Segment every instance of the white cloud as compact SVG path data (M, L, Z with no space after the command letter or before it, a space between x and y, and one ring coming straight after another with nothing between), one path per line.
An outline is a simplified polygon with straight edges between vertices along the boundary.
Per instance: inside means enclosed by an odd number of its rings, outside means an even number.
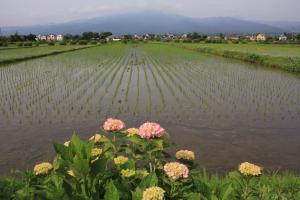
M0 15L0 25L24 25L46 23L55 23L67 21L108 15L112 15L130 12L136 12L146 10L153 10L173 13L196 17L229 16L239 16L246 19L260 20L300 20L300 15L297 13L300 6L300 1L296 0L288 0L284 1L280 0L200 0L116 0L26 0L22 1L18 0L1 0Z

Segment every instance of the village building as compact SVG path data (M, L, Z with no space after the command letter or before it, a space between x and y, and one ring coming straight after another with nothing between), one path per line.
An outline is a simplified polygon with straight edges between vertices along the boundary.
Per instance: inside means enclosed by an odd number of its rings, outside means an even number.
M47 40L47 36L39 34L39 35L36 36L35 40L38 41L46 41Z
M260 33L256 34L253 34L249 36L246 36L247 39L251 41L266 41L267 39L267 35L264 33Z
M287 40L287 36L283 34L281 35L280 35L278 39L280 40L278 41L286 41Z
M57 35L56 38L57 41L63 41L63 35L59 34L61 35Z
M265 33L260 33L256 36L256 40L259 41L266 41L267 39L267 37Z
M180 38L183 39L187 39L188 35L185 33L183 34L182 34Z
M50 35L47 35L47 41L56 41L56 35L52 34L48 34Z
M235 35L228 35L223 38L226 40L238 40L241 38L239 36Z
M108 42L111 41L121 41L121 38L117 36L113 35L106 37L106 39Z
M143 35L141 35L135 34L133 37L133 38L138 40L143 39Z
M221 40L221 37L220 36L216 36L212 35L213 36L209 36L205 39L210 40Z

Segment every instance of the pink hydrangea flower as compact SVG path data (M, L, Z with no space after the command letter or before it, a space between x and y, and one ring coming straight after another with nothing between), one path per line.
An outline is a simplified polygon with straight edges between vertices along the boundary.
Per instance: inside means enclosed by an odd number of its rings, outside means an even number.
M167 175L168 176L174 180L176 180L182 178L188 178L189 172L189 170L187 166L183 164L176 162L169 162L171 163L166 163L164 166L164 170Z
M118 131L124 128L125 127L125 123L122 121L117 119L109 118L104 122L103 127L103 129L106 131L110 132L114 131Z
M160 137L164 135L165 133L165 129L164 129L157 123L149 122L147 122L143 124L139 127L139 134L141 138L145 138L149 139L151 138Z

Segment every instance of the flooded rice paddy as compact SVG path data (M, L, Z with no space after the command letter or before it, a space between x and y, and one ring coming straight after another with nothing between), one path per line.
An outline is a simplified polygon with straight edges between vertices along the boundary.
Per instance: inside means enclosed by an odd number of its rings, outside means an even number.
M200 165L211 170L231 170L243 161L250 161L261 165L266 168L287 169L300 171L300 77L280 71L259 67L241 62L161 45L144 44L139 46L125 45L110 45L72 52L19 63L0 68L0 174L7 173L11 169L23 169L30 168L37 162L52 159L54 154L51 143L53 141L65 142L75 131L83 138L87 138L99 130L100 125L108 117L115 117L124 120L128 127L136 126L147 120L160 122L170 133L174 141L178 143L177 149L190 149L195 151Z

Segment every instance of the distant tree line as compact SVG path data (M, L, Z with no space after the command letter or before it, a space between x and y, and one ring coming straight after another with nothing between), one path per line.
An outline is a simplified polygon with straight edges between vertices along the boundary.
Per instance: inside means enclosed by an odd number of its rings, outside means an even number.
M97 44L97 41L100 41L102 43L106 42L105 40L107 37L112 35L112 33L110 32L83 32L85 33L72 35L73 34L67 34L63 35L64 41L59 42L59 44L64 45L66 45L68 41L71 44L85 44L89 43L93 44ZM36 41L37 35L31 33L27 35L21 35L16 32L15 34L4 36L0 36L0 46L8 46L8 44L15 44L18 46L32 46L33 44L37 45L40 43L44 43L47 41ZM50 41L46 43L50 44L48 45L54 45L54 41Z
M77 35L68 34L64 35L64 39L69 41L70 40L85 40L89 41L94 40L101 40L105 39L113 34L110 32L100 32L102 33L96 32L84 32L80 35L76 34Z

